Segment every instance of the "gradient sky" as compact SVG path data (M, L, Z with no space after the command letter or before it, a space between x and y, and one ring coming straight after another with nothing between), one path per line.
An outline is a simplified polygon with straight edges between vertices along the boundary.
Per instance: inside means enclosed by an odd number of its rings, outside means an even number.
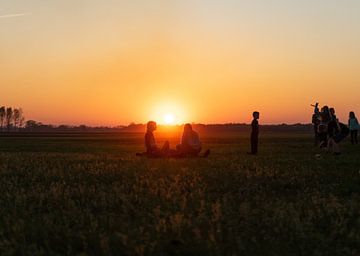
M316 101L335 107L342 121L346 123L348 111L353 110L360 113L360 0L158 0L50 0L0 0L0 104L23 108L27 118L49 123L60 124L118 125L133 122L144 122L151 118L159 121L164 113L173 113L180 122L220 123L225 122L250 122L253 109L261 111L261 123L282 123L311 122L311 111L310 104Z

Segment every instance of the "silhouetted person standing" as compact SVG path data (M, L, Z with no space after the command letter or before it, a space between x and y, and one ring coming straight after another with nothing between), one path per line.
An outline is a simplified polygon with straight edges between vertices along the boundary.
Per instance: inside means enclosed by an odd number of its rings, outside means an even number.
M334 107L329 109L330 113L330 121L328 124L328 129L327 127L328 133L328 143L327 147L328 151L332 151L334 155L339 155L341 154L340 150L339 143L348 136L349 132L349 128L344 124L339 122L338 117L337 119Z
M352 110L349 114L349 120L348 122L351 135L351 145L358 144L358 138L357 140L358 133L359 127L360 129L359 123L356 117L354 112Z
M320 123L318 126L318 134L320 142L319 146L321 147L319 148L323 148L327 147L328 141L328 125L332 118L331 119L331 114L328 106L324 106L321 108L320 117Z
M248 153L255 155L258 153L258 143L259 129L259 125L258 120L260 116L260 113L256 111L254 112L253 113L253 120L251 124L251 152Z
M318 103L314 104L316 105L311 105L314 106L314 112L312 116L312 122L314 130L314 146L318 146L318 145L320 141L319 131L320 119L320 111L318 105Z

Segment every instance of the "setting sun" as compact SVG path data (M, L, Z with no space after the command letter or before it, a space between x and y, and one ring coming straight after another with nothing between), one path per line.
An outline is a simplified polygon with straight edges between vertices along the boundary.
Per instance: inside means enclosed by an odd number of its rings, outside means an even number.
M26 118L48 124L61 125L117 126L132 123L146 123L149 119L165 125L164 116L170 113L174 118L171 124L178 125L186 122L205 123L247 123L255 109L262 113L262 122L267 124L309 122L310 103L318 102L336 107L337 116L343 120L347 120L349 111L360 112L359 95L360 74L358 70L360 57L360 0L338 1L334 0L302 1L270 1L264 0L242 1L227 0L223 1L163 1L68 1L2 0L0 14L0 49L7 49L1 51L0 66L1 94L1 105L21 106L26 114Z
M173 114L165 114L163 118L164 123L168 125L174 124L175 120L175 118Z
M153 120L162 125L179 125L185 122L190 118L191 120L191 116L187 115L188 111L188 109L183 107L183 106L187 105L182 102L177 101L173 100L168 100L170 101L164 101L156 105L155 105L151 108L151 112L149 112L147 120Z

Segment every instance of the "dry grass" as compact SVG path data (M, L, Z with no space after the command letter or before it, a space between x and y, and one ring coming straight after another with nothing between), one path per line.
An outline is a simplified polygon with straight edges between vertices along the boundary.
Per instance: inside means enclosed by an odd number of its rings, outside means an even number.
M359 255L360 227L360 201L359 148L346 146L344 155L337 157L326 155L316 159L317 150L312 147L309 135L263 135L260 156L254 157L245 155L249 143L243 134L235 134L231 136L207 135L204 142L214 151L209 159L144 159L135 157L134 153L142 148L142 136L134 135L125 137L121 135L85 137L0 138L0 255L242 255ZM177 140L171 137L173 146Z

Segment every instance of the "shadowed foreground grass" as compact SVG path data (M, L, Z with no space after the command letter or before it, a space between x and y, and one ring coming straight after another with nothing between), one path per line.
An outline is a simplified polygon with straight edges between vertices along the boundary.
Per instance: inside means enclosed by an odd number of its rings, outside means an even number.
M207 135L204 140L206 147L211 148L212 153L208 159L148 159L135 157L134 153L142 150L142 135L96 135L60 137L0 137L0 251L1 255L159 255L359 255L360 227L360 161L359 157L360 147L353 147L344 142L344 155L336 157L324 154L320 157L314 157L318 150L313 148L310 135L268 134L262 137L259 157L245 155L249 144L244 134ZM171 138L173 147L177 139Z

